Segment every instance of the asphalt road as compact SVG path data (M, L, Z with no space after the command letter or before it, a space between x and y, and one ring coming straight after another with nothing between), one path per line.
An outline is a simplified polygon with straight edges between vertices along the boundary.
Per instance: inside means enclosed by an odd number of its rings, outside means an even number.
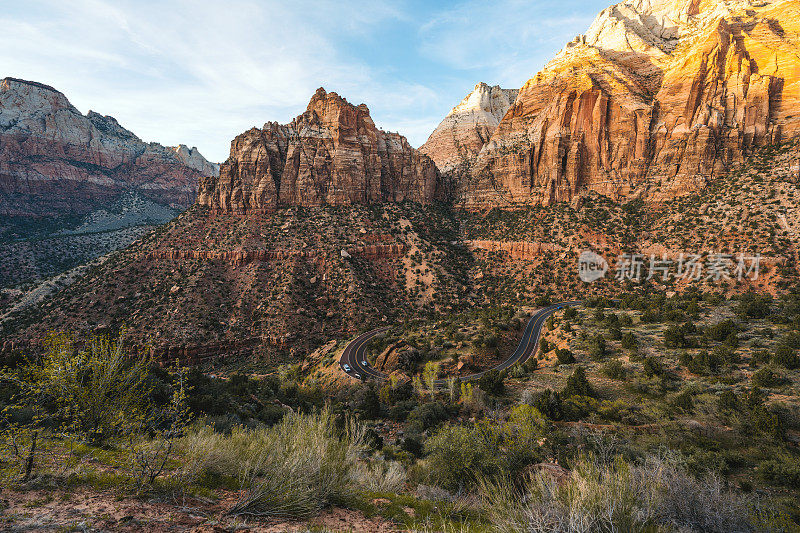
M468 381L478 379L484 374L492 370L504 370L518 363L524 363L536 350L543 326L548 317L563 307L580 304L579 300L556 303L539 310L531 316L525 328L521 341L512 355L497 366L480 372L460 377L461 381ZM389 376L373 368L369 365L365 354L368 341L391 328L383 327L362 334L348 344L345 348L340 359L340 367L350 376L357 379L365 380L370 379L383 380ZM441 379L434 382L438 386L446 385L446 380ZM347 364L350 368L349 373L343 368Z

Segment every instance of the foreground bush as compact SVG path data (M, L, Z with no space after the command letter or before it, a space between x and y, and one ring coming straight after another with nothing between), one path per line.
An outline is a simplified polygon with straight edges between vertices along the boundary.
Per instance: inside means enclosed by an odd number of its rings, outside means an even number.
M374 488L403 484L396 467L368 466L355 468L364 449L364 432L359 426L351 425L343 430L337 429L329 412L309 415L287 415L278 425L249 430L241 427L234 428L230 435L221 435L206 427L193 429L179 444L186 458L185 469L187 476L196 479L235 479L238 486L245 489L243 496L228 512L233 515L270 516L296 518L311 516L326 506L346 501L360 485L367 484ZM389 479L384 486L376 476Z
M619 459L606 467L591 459L581 460L563 480L539 471L530 475L521 494L508 483L484 482L483 491L495 527L502 532L562 532L566 533L620 531L675 531L742 532L759 530L752 522L752 508L746 501L727 489L717 476L698 480L693 478L682 468L670 462L652 458L641 465L632 465Z

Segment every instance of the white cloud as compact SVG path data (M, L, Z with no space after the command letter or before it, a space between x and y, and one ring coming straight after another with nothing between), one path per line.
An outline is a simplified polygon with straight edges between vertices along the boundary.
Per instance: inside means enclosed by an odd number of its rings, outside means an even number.
M0 61L7 75L42 81L62 90L79 109L114 115L122 124L144 139L173 145L181 142L198 146L209 159L225 159L231 139L246 128L272 120L286 121L303 110L314 89L323 84L337 88L347 97L346 90L379 85L364 65L338 56L333 35L343 29L351 35L372 31L380 20L399 15L388 3L372 2L340 6L277 2L172 2L168 3L79 1L67 2L41 0L35 13L0 16Z
M271 120L286 122L303 110L317 86L336 91L354 103L367 103L378 126L404 134L418 147L446 114L478 80L518 87L569 37L585 29L595 10L585 19L571 14L569 6L579 0L561 0L559 16L546 16L555 0L533 5L513 0L490 4L474 1L443 9L386 0L332 3L320 0L281 1L145 0L30 0L5 7L0 15L0 54L1 76L14 76L50 84L64 92L79 110L114 115L120 123L144 139L170 145L181 143L198 146L208 159L220 161L227 157L231 138L245 130Z

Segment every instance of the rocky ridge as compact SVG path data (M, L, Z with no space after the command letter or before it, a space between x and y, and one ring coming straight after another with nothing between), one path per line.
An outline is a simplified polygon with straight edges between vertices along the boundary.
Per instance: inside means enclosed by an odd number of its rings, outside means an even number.
M197 182L201 176L217 174L217 166L205 160L196 148L163 146L157 143L145 143L113 118L91 111L84 115L71 104L65 95L52 87L40 83L7 77L0 82L0 214L14 216L46 216L83 215L112 201L123 192L133 190L158 203L184 209L194 201Z
M515 89L503 89L496 85L491 87L482 82L475 86L472 92L455 107L450 112L438 126L419 150L433 159L440 171L446 173L457 169L464 170L470 165L494 132L507 111L513 104L519 91Z
M220 212L270 212L281 206L306 206L366 204L375 202L409 200L427 204L445 195L434 161L410 146L405 137L377 129L365 104L354 106L338 95L319 88L311 99L305 112L286 125L270 122L260 129L253 128L232 140L230 158L221 166L219 178L207 177L200 181L198 203Z
M619 200L639 195L657 202L701 187L758 147L794 138L800 129L800 41L800 20L797 0L751 2L747 0L628 0L602 11L584 36L575 37L544 69L526 83L490 139L481 150L474 168L458 180L458 198L468 207L522 203L547 203L571 199L585 190L593 190Z

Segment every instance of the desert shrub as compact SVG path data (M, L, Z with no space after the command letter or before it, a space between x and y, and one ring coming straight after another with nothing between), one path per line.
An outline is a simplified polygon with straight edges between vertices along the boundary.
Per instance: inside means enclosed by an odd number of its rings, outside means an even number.
M760 365L766 364L770 362L772 355L768 350L758 350L753 352L750 362L750 366L754 368Z
M415 407L408 416L407 421L409 426L413 431L420 432L435 426L450 417L450 413L446 405L438 401L421 404Z
M623 334L621 340L621 344L623 349L635 350L637 347L637 341L635 336L633 332L628 332Z
M738 328L732 320L725 320L713 325L706 327L703 334L708 338L715 341L722 342L731 335L736 335L738 332Z
M545 389L528 400L533 402L530 404L538 410L543 415L552 420L561 420L563 417L563 412L561 398L559 394L549 389Z
M671 399L670 404L673 408L677 409L685 413L691 413L694 406L693 395L688 391L683 391L675 396Z
M409 379L402 381L390 378L380 389L378 393L380 401L385 404L392 406L399 402L410 400L413 394L413 387Z
M618 380L623 380L625 377L625 370L623 365L621 361L615 359L606 363L603 367L602 371L605 375L611 379Z
M594 391L586 377L585 370L579 365L568 379L564 389L561 393L561 398L568 398L572 396L586 396L591 397L595 395Z
M696 346L697 344L696 340L687 336L695 333L696 329L692 323L686 323L688 324L669 326L664 332L664 342L666 347L671 348L690 348Z
M483 422L471 426L445 425L425 443L425 465L429 481L450 490L461 490L474 487L479 479L486 477L509 476L514 477L528 465L542 460L539 451L541 438L548 434L546 420L536 408L523 404L511 409L508 419L501 424Z
M350 423L344 431L337 430L332 415L327 412L307 415L293 414L285 417L275 426L252 429L234 428L230 435L222 435L205 426L192 429L178 444L184 457L181 473L188 479L233 478L244 491L241 497L226 513L233 515L271 516L296 518L313 515L326 505L341 502L356 489L356 480L364 481L364 469L357 473L354 466L363 449L363 428Z
M772 297L768 294L761 294L750 292L741 295L735 311L740 318L754 318L758 319L767 317L770 313L770 307L772 303Z
M760 478L772 484L792 488L800 488L800 459L793 456L785 455L779 458L766 460L759 464L757 471Z
M754 372L751 379L754 386L765 388L772 388L780 386L785 382L785 378L775 370L769 367L764 367Z
M400 492L403 488L407 477L405 470L402 465L394 461L372 460L369 461L365 460L356 462L354 466L353 478L356 485L372 492Z
M724 411L732 411L734 412L738 410L740 406L739 404L739 400L735 393L731 390L724 390L719 396L717 400L717 404L720 409Z
M474 486L482 476L492 476L504 470L502 454L498 453L500 435L486 424L478 424L470 426L452 425L448 424L444 426L426 441L425 446L427 473L433 483L450 490L460 490Z
M0 375L2 382L13 384L17 392L14 401L18 408L31 408L34 412L28 424L33 427L46 426L75 435L95 445L100 445L112 438L128 435L152 428L161 422L159 408L152 400L153 384L150 377L150 358L144 353L130 358L124 351L122 337L115 341L105 337L94 337L87 340L82 350L77 349L72 339L65 335L52 335L45 341L45 353L37 360L30 360L16 369Z
M487 393L497 395L503 394L505 390L504 376L503 373L497 370L492 370L487 372L480 377L477 382L480 389Z
M649 357L644 360L643 365L643 371L647 377L660 376L664 375L665 371L662 364L660 360L655 357Z
M713 475L700 479L692 478L686 470L673 462L650 458L642 464L635 465L618 458L611 465L603 466L589 458L578 461L566 477L559 479L546 472L536 472L528 477L521 496L510 482L483 481L482 492L493 526L500 532L543 532L567 533L613 531L666 531L745 532L757 530L751 514L752 505L726 488L721 479Z
M776 347L774 356L772 357L772 361L776 364L788 369L795 369L800 368L800 358L794 349L784 344L781 344Z
M557 348L556 351L556 357L559 364L571 364L575 362L575 358L571 351L565 348Z
M589 341L588 350L589 356L593 359L598 360L604 358L608 353L607 345L604 338L602 334L598 334L593 338Z

